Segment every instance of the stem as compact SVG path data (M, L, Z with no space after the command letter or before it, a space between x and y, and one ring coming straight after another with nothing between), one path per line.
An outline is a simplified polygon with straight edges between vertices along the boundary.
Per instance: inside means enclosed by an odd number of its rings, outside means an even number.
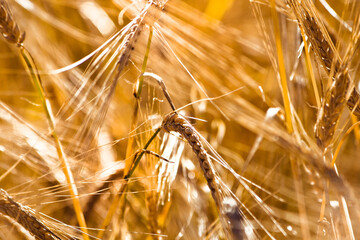
M26 66L29 71L32 82L39 96L47 117L52 138L53 137L59 160L68 185L74 208L79 225L83 233L82 232L84 240L89 240L85 219L82 211L79 199L78 191L72 174L71 169L63 149L62 145L58 136L55 130L55 122L54 117L51 110L51 106L45 94L41 81L40 77L37 70L36 65L31 55L25 48L21 46L20 49L21 56Z
M288 88L287 83L285 66L282 48L282 45L280 31L278 18L275 4L275 0L271 0L271 10L273 21L274 29L275 33L276 47L278 58L278 63L280 76L282 95L284 104L285 116L288 132L291 133L293 132L293 127L291 117L291 111L290 100L288 92Z
M278 59L281 87L283 100L284 104L285 116L287 129L290 134L294 132L291 116L291 108L286 75L285 63L283 55L281 37L279 23L276 8L275 0L271 0L271 12L273 21ZM304 199L303 188L298 171L298 166L294 159L290 158L290 162L293 175L294 179L294 183L296 194L298 209L300 217L300 222L302 234L304 239L310 239L310 233L309 228L307 222L306 207L305 209Z
M145 151L142 151L138 156L134 162L133 163L132 168L130 168L129 172L125 175L124 179L129 179L135 170L140 161L141 157L144 155ZM145 145L143 149L147 149L151 143L155 138L159 132L160 132L161 128L158 128L152 136Z
M311 62L308 45L306 39L303 28L300 26L301 33L303 40L305 52L305 60L309 77L310 77L313 88L317 106L319 108L321 104L321 102L314 74Z
M134 172L138 165L141 159L145 152L146 151L141 151L141 153L137 155L138 154L135 154L136 160L135 158L129 170L125 175L123 179L124 181L119 190L115 196L110 207L104 220L100 228L97 238L102 239L106 230L106 229L110 223L113 216L119 204L124 191L130 178ZM143 149L147 149L151 143L155 138L159 132L160 132L161 128L158 128L152 136L145 145Z
M137 87L135 94L134 94L137 99L140 98L142 90L143 82L144 78L143 74L145 73L148 59L149 55L152 38L153 34L153 30L152 26L150 26L149 33L148 41L146 50L142 66L141 73L141 74L138 80L136 85Z
M150 25L150 29L147 46L143 62L140 76L135 86L137 86L137 87L134 92L134 97L135 95L136 101L134 107L132 122L130 128L130 132L131 132L135 129L138 117L139 110L140 98L142 90L144 77L144 73L146 70L147 63L150 50L151 42L153 34L153 29ZM130 157L133 153L133 149L134 137L130 136L128 142L126 152L126 159L129 159ZM128 170L128 164L126 164L126 166L125 170Z

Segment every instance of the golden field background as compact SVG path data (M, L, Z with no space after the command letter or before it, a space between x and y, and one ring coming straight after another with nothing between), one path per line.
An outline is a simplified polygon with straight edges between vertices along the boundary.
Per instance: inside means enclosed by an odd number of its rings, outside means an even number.
M0 63L0 186L18 205L9 203L4 192L0 201L0 239L330 239L357 239L360 235L359 188L359 156L360 133L358 127L356 94L359 75L359 3L355 1L296 1L252 1L212 0L180 1L72 0L1 0L0 29L2 33ZM137 166L141 150L172 110L159 84L159 79L165 84L178 113L186 118L198 132L212 162L221 196L221 202L214 201L199 162L190 145L179 133L168 133L162 128L147 148L156 154L145 153ZM238 221L225 217L224 210L227 199L234 199L237 206L233 210L242 216ZM27 225L28 220L47 226L34 229ZM16 41L8 40L11 32L18 37ZM21 32L27 32L23 42L21 36ZM242 232L236 236L234 229ZM47 237L40 237L45 230Z

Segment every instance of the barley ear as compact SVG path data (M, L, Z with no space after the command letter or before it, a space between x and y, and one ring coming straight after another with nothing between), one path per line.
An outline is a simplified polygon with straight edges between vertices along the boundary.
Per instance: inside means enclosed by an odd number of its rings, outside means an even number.
M28 231L38 240L62 240L58 236L53 233L42 221L36 218L32 212L34 212L34 210L28 207L22 205L13 200L5 190L0 189L0 213L11 218L26 229Z
M347 68L338 73L330 88L327 92L320 111L317 122L315 126L315 136L317 140L319 146L326 147L330 144L334 134L335 130L340 118L340 115L345 105L346 94L348 90L349 84L348 76L348 72Z
M21 32L19 27L14 20L12 15L5 1L1 0L3 1L0 1L0 31L3 36L9 43L16 44L20 47L21 45L25 39L25 32Z

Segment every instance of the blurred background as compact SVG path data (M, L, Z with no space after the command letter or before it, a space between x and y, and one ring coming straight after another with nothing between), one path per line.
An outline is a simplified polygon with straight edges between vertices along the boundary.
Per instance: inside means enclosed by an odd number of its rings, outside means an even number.
M359 5L357 1L270 1L198 0L194 1L86 0L0 0L1 5L7 14L0 16L2 33L6 37L4 24L15 24L27 35L21 46L2 38L0 42L0 185L15 201L31 208L31 212L61 239L86 239L86 231L90 239L240 239L228 233L230 227L241 230L242 239L354 239L359 236L358 177L360 170L358 162L360 133L357 126L358 118L345 106L352 88L358 85L358 45ZM222 200L233 197L237 204L235 209L243 218L234 225L222 214L223 202L215 203L196 155L187 141L178 133L167 133L163 128L147 148L160 156L145 153L130 178L124 178L134 166L134 161L164 119L172 110L158 81L164 82L178 113L186 118L197 131L213 165ZM0 239L35 239L25 227L1 209L0 220ZM326 98L342 99L335 110L336 118L330 125L321 124ZM339 71L338 64L347 65L346 82L338 85L347 87L338 98L330 91ZM330 136L326 146L319 144L319 136L315 137L314 128L319 122L324 135ZM33 63L27 65L24 49ZM85 220L81 225L78 218L82 213ZM71 193L69 189L78 190L78 197Z

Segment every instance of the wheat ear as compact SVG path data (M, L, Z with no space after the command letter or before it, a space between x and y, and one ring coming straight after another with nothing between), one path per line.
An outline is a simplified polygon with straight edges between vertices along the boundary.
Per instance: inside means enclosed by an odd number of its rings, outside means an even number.
M4 0L0 0L0 30L5 39L11 43L16 43L20 51L20 55L24 64L27 68L33 84L40 98L41 103L44 108L52 136L53 137L58 156L66 179L73 202L74 209L80 226L83 232L83 236L85 240L89 239L87 232L86 224L81 207L78 195L78 191L65 153L59 137L55 129L56 125L49 101L46 96L34 59L30 53L22 44L25 38L25 34L20 32L18 25L14 21L9 8Z
M325 70L329 75L333 74L333 81L331 87L326 93L325 97L319 111L317 121L315 125L315 135L318 145L324 148L328 146L332 139L342 111L343 110L346 97L350 84L350 80L346 63L342 64L340 59L333 61L334 57L334 53L329 43L324 36L314 18L309 15L309 13L304 10L304 15L305 17L303 23L306 34L308 35L311 43L316 54L321 61ZM355 115L360 116L360 108L356 106L359 99L359 94L354 88L347 103L350 110L352 110ZM331 69L333 69L333 73L331 73Z
M58 236L51 231L43 222L35 217L33 213L35 211L29 207L23 206L12 199L6 191L0 188L0 212L5 215L13 219L22 226L28 231L38 240L62 240Z
M200 141L200 137L193 127L186 119L179 115L175 111L166 116L163 121L162 126L167 132L175 131L181 134L188 142L193 150L199 161L201 167L210 189L214 200L218 207L220 203L220 195L219 191L217 187L218 183L216 181L215 177L215 173L211 164L207 153L204 147Z
M190 145L198 160L207 183L220 214L226 219L225 221L229 228L225 227L227 236L233 239L242 239L245 234L243 231L242 224L243 218L237 210L239 210L239 206L235 200L230 197L224 202L224 194L221 189L217 174L213 165L210 160L210 156L207 152L201 141L201 136L191 124L183 117L178 114L169 94L166 87L165 82L160 79L156 79L161 87L166 98L173 111L164 118L161 126L165 131L170 132L174 131L180 134ZM232 199L230 206L227 204L230 199Z
M212 164L209 160L209 156L203 145L200 140L200 136L191 124L184 118L177 113L176 112L172 112L165 117L163 121L162 126L167 132L172 132L170 131L178 132L182 137L186 139L195 154L196 155L209 188L216 205L220 212L225 217L227 222L230 223L230 229L225 228L233 239L238 239L238 236L244 236L241 226L242 226L242 216L239 214L234 214L239 207L234 199L235 206L232 206L231 212L224 212L221 189L218 186L220 185L217 179L216 173Z
M336 75L334 80L330 88L327 92L319 112L317 121L315 127L315 136L317 140L318 145L324 148L329 145L331 141L341 114L345 104L346 93L348 89L349 85L347 74L347 67L345 70L341 71Z
M14 20L5 0L1 0L0 3L0 31L4 38L10 43L16 44L20 46L23 42L25 39L25 32L21 32L19 27Z

